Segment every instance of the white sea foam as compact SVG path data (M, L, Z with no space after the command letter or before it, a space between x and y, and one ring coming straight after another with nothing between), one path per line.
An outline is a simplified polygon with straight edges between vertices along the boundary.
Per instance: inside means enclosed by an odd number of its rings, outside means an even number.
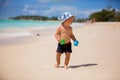
M5 38L12 38L17 37L28 36L32 36L32 33L31 33L27 31L20 31L18 32L10 32L4 33L0 33L0 39Z

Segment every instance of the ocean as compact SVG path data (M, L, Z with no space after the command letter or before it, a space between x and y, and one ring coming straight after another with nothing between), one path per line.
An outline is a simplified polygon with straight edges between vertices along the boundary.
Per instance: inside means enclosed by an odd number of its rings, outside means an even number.
M54 28L58 27L61 23L60 21L45 21L31 20L0 20L0 39L5 38L15 37L20 36L31 36L32 34L28 31L31 29L41 29L50 28Z
M0 39L13 38L13 37L28 36L32 36L32 33L30 32L31 28L33 30L45 29L52 28L56 28L61 25L61 21L46 21L32 20L0 20ZM83 23L73 23L73 26L75 24L75 26L80 26L85 25Z
M31 20L0 20L0 29L5 28L34 28L39 27L43 28L48 27L54 27L59 25L62 23L59 21L45 21Z

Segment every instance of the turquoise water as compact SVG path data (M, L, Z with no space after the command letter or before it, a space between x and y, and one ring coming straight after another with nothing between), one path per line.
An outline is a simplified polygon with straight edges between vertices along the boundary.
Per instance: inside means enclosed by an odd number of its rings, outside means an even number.
M32 28L37 27L43 27L41 28L48 27L53 27L57 26L61 24L61 22L57 21L39 21L35 20L37 21L33 20L0 20L0 29L5 28L29 28L34 27Z
M59 21L44 21L30 20L0 20L0 39L13 38L14 37L25 36L29 36L34 35L30 32L31 28L33 30L43 29L48 28L55 28L61 25L61 22ZM75 23L75 27L77 26L84 25L82 23ZM74 26L74 23L73 24Z
M29 36L33 35L30 31L30 29L36 29L34 30L38 29L51 28L56 28L57 27L62 23L58 21L39 21L35 20L37 21L33 20L0 20L0 39L13 38L14 37L25 36Z

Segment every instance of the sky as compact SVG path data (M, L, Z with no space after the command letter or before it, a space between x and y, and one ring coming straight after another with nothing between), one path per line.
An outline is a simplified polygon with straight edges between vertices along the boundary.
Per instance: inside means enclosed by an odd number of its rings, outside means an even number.
M63 12L69 11L70 12L74 15L77 17L75 18L85 18L89 17L90 14L95 12L97 11L101 11L101 10L106 8L107 6L111 6L113 8L117 10L120 10L120 0L0 0L0 19L8 19L9 17L13 17L21 15L38 15L51 17L53 16L57 16L59 18Z

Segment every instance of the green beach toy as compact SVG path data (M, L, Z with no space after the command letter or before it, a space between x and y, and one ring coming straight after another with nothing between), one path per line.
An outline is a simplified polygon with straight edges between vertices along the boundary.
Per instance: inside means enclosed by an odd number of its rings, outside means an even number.
M60 44L63 45L65 44L65 39L61 39Z

